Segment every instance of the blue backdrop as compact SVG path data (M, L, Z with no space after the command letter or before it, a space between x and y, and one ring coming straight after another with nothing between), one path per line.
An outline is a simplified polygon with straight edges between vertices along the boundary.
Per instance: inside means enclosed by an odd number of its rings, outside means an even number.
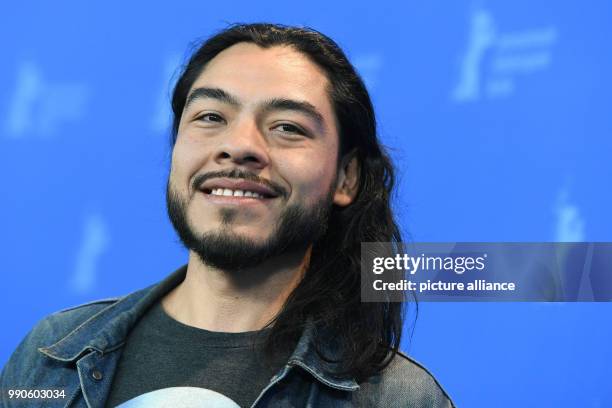
M338 40L365 79L376 105L382 141L390 147L401 177L395 204L407 239L426 241L611 241L612 115L611 3L605 0L583 2L533 1L424 1L347 3L315 0L307 2L189 2L175 4L112 2L13 2L4 4L0 19L0 156L1 232L0 363L4 364L11 352L36 321L53 311L92 299L123 294L159 280L187 259L165 215L164 190L169 162L168 132L169 96L173 78L194 39L206 37L230 22L268 21L311 26ZM433 371L460 407L612 407L612 304L439 304L423 303L412 339L406 335L403 348Z

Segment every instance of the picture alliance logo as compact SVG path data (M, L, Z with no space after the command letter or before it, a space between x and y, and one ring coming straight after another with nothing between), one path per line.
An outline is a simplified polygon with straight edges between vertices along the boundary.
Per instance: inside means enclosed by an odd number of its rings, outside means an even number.
M373 266L372 270L374 274L381 274L387 271L403 271L413 275L420 271L451 271L459 275L472 270L483 271L486 267L487 254L485 253L479 256L430 256L423 254L417 256L413 256L406 254L397 254L393 257L377 257L373 258Z

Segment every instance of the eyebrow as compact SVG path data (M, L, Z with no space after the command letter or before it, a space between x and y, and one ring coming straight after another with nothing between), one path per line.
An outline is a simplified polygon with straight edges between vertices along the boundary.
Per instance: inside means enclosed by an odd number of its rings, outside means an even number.
M221 102L235 106L239 106L241 105L237 98L233 96L225 91L219 88L211 88L201 87L193 90L189 95L186 100L184 108L186 110L190 104L199 99L204 99L209 98L217 100Z
M317 110L315 106L308 102L295 100L286 98L274 98L264 101L260 104L264 112L270 112L280 110L285 110L298 112L304 114L314 120L319 128L325 129L325 121L322 114ZM213 88L201 87L193 90L187 98L184 108L186 110L190 104L199 99L204 99L208 98L237 107L242 105L238 98L219 88Z

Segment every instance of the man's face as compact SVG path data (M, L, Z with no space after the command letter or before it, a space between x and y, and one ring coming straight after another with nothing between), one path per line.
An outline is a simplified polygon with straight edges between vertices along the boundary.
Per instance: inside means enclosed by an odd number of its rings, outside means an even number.
M336 191L339 138L332 106L327 93L328 81L322 70L302 54L289 47L273 47L265 49L249 43L240 43L223 51L210 62L192 86L180 121L176 143L174 147L168 189L168 205L172 220L183 240L185 232L190 235L189 241L199 240L199 252L192 241L187 245L198 253L220 243L224 246L217 251L237 250L243 258L258 255L254 261L261 262L287 244L291 247L316 238L324 231L327 215L332 203L340 200ZM216 266L229 268L245 264L224 263L221 259ZM238 251L245 248L251 248L245 252Z

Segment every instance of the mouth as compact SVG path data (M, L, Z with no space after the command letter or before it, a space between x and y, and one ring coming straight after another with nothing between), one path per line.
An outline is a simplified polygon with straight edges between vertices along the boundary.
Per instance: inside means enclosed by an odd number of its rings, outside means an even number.
M228 199L230 198L244 200L248 199L259 200L267 200L279 197L279 192L274 188L265 184L243 179L223 178L216 178L207 180L198 188L201 192L210 198L219 199Z
M205 194L211 196L234 197L244 198L263 199L270 199L276 197L270 194L262 193L255 191L238 189L218 188L205 188L200 190Z

